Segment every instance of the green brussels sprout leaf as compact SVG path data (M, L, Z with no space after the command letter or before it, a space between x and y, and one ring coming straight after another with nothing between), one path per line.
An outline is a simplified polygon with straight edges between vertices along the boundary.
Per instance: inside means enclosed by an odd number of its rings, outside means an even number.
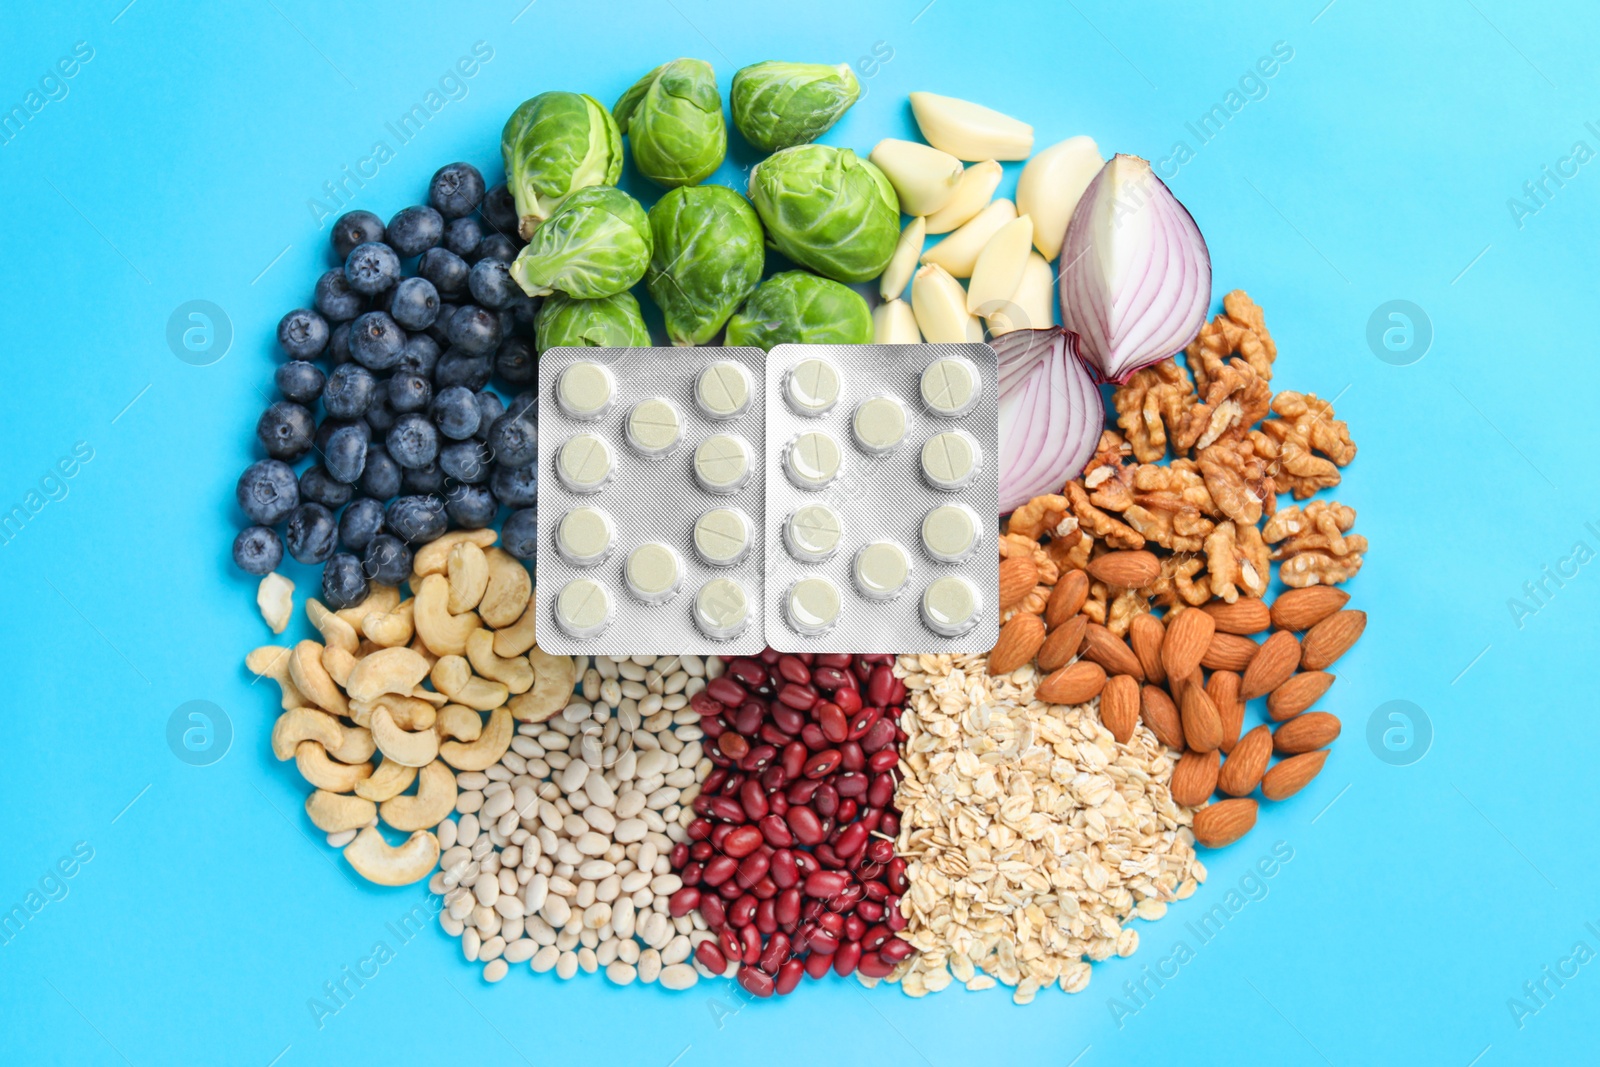
M652 239L648 218L642 206L628 194L609 186L590 186L569 194L553 214L538 227L530 241L510 267L512 277L530 297L558 291L579 299L595 299L623 292L641 280L650 262Z
M730 96L734 124L750 144L770 152L809 143L831 128L858 98L861 86L848 64L830 65L777 62L764 62L740 69L733 78Z
M673 345L690 346L708 342L759 283L765 260L762 227L754 210L740 194L720 184L678 188L667 193L648 211L654 246L646 283L653 298L663 311L667 332Z
M881 172L849 150L810 144L781 150L756 165L751 173L748 192L772 245L795 262L831 279L847 282L863 282L879 276L892 255L900 234L898 201Z
M696 59L677 59L647 73L619 99L612 112L619 129L628 137L636 167L648 178L669 188L698 184L716 170L726 155L726 130L712 66Z
M791 343L816 344L869 344L873 336L871 314L865 300L853 290L843 284L801 271L778 273L761 285L738 312L728 321L726 343L731 346L755 346L769 351L778 344Z
M624 291L609 297L580 300L559 293L549 296L540 308L536 329L536 348L541 352L553 347L648 347L651 340L638 303L630 292Z
M559 207L563 199L579 188L617 184L622 164L621 133L610 113L595 99L585 94L554 91L541 94L521 104L507 121L502 134L502 149L507 177L519 217L519 231L524 240L530 240L536 228Z

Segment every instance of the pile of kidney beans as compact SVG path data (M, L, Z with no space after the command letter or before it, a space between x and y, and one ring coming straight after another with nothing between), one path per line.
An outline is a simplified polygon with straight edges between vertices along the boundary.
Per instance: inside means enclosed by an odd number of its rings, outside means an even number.
M781 654L769 648L757 657L725 658L726 671L691 700L706 735L706 751L715 766L692 805L697 816L670 857L684 884L670 899L670 913L677 917L697 909L716 938L700 943L695 956L709 970L722 974L730 962L742 963L736 980L758 998L791 993L805 976L862 974L882 978L915 950L897 934L907 925L898 905L908 886L905 861L893 854L900 816L893 806L899 745L906 736L897 723L907 690L892 674L893 655Z

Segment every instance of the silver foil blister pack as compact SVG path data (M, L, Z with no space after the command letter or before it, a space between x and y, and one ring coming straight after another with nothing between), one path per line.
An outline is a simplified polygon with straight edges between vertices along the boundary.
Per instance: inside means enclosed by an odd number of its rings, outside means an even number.
M768 643L779 651L927 653L988 650L997 640L998 388L995 352L984 343L902 345L779 345L766 358L765 630Z
M552 348L541 354L539 368L538 632L540 647L553 654L626 655L665 651L701 654L751 654L764 648L763 610L765 399L765 355L759 348Z

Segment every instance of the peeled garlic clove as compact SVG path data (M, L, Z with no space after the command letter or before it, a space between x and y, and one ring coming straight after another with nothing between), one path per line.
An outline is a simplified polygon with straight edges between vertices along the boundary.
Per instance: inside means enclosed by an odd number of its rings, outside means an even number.
M890 299L876 307L872 312L873 328L873 344L917 344L922 340L916 319L911 306L901 299Z
M1073 211L1089 183L1098 174L1104 163L1094 139L1086 136L1075 136L1041 151L1025 165L1019 179L1016 200L1019 212L1031 215L1034 220L1034 245L1048 261L1058 255Z
M898 139L884 139L872 150L869 160L883 171L898 194L903 212L916 216L928 215L944 206L954 193L963 171L963 164L953 156L926 145Z
M966 294L959 282L940 266L929 264L918 269L912 281L912 308L917 325L928 343L957 343L973 340L973 329L977 331L976 339L982 341L982 324L966 310Z
M985 321L990 334L997 337L1016 330L1049 328L1053 322L1053 294L1054 272L1049 263L1037 251L1030 251L1023 269L1021 282L1009 300L996 306L987 314Z
M911 107L920 130L929 144L959 159L973 162L985 160L1022 160L1027 158L1033 146L1033 127L995 110L963 100L925 92L912 92L910 96Z
M946 205L927 217L927 233L942 234L952 231L971 219L989 203L1002 177L1002 169L999 163L988 159L965 169L954 193Z
M976 314L985 314L985 309L1009 301L1020 283L1030 250L1033 234L1033 222L1030 216L1024 214L1001 227L979 253L968 287L967 309Z
M904 228L880 281L880 294L884 300L892 300L902 295L910 281L924 246L927 229L926 218L919 216Z
M982 249L1000 228L1017 217L1016 205L1008 199L999 199L992 202L969 221L921 255L921 263L939 265L952 276L958 278L970 277Z

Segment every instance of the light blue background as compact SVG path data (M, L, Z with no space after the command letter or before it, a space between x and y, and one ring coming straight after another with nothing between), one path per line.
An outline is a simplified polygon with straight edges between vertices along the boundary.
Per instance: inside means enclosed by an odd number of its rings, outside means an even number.
M1462 0L1396 5L1357 0L1140 5L953 0L750 5L723 0L375 5L363 16L300 0L102 2L9 6L1 17L0 108L12 107L79 40L95 55L0 154L6 304L0 510L8 510L81 440L95 455L1 552L6 688L0 907L10 909L79 841L95 855L0 954L0 1063L294 1065L366 1062L808 1063L826 1048L849 1062L1105 1064L1138 1061L1494 1065L1591 1059L1600 1006L1600 961L1583 967L1519 1028L1506 1003L1583 941L1600 952L1594 758L1596 565L1584 566L1518 626L1506 602L1600 531L1593 425L1598 376L1592 348L1600 163L1585 166L1519 227L1506 203L1581 140L1600 150L1596 15L1591 5ZM644 70L677 54L711 59L724 85L736 67L769 57L850 62L890 51L829 141L867 151L881 136L911 134L906 93L922 88L980 100L1034 123L1040 146L1087 132L1104 148L1159 158L1279 40L1295 55L1170 182L1210 239L1218 294L1242 285L1262 303L1280 346L1277 384L1339 398L1361 451L1338 495L1356 507L1373 552L1352 591L1372 622L1326 703L1346 724L1324 774L1227 852L1206 854L1211 882L1142 935L1135 957L1096 966L1089 991L1014 1008L1004 990L913 999L836 980L746 1008L730 986L704 983L687 996L515 973L489 988L436 927L409 943L320 1031L306 1001L368 952L421 893L353 885L299 811L305 788L265 745L277 700L239 665L268 635L226 550L238 522L230 499L275 362L273 324L308 297L327 246L306 204L481 39L494 56L358 196L382 217L419 198L436 166L463 157L498 175L497 131L518 101L552 87L613 99ZM180 363L163 339L169 313L191 298L219 303L235 328L227 357L207 368ZM231 751L210 767L185 766L164 739L173 709L197 698L223 707L235 731ZM1391 298L1417 302L1435 330L1427 357L1408 367L1380 362L1365 340L1369 315ZM1432 750L1410 767L1380 762L1364 739L1369 715L1389 700L1412 700L1433 723ZM1294 858L1205 946L1185 929L1281 841ZM1196 957L1119 1028L1106 1001L1183 939ZM743 184L735 159L715 179Z

